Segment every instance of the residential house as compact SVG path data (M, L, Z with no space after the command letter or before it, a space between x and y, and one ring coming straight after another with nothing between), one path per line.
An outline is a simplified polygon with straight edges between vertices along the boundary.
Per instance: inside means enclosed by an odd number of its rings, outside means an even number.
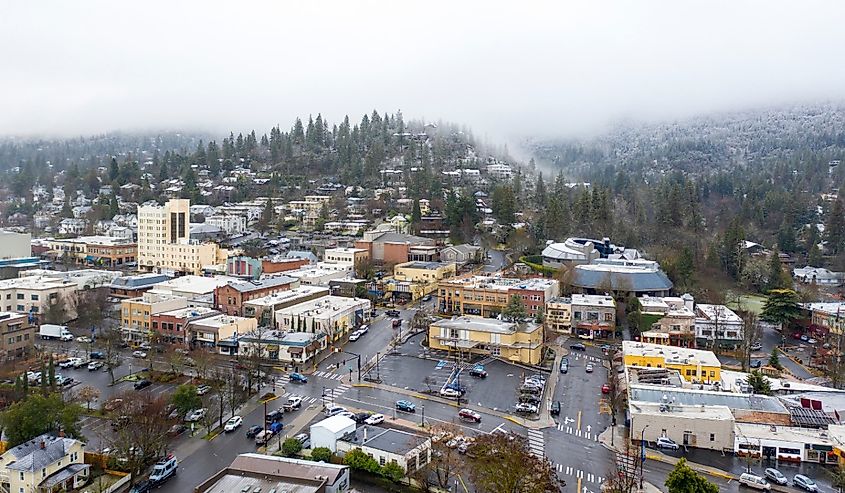
M804 284L814 284L820 286L837 286L841 285L844 274L839 272L833 272L827 269L808 266L806 267L793 269L793 278L797 281Z
M717 345L725 347L738 347L743 341L743 321L738 315L725 305L697 304L695 308L696 320L695 319L696 347L713 347Z
M90 465L84 463L84 443L75 439L43 434L10 449L0 456L0 488L10 493L51 493L57 491L70 491L79 489L88 481Z
M460 244L462 245L448 246L439 251L440 260L443 262L450 262L462 265L473 263L479 263L483 261L483 257L484 249L478 246L467 244Z

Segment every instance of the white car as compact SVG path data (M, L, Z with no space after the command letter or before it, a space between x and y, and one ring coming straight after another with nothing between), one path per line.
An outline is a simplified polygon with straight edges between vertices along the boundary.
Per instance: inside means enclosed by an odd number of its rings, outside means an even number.
M751 343L750 349L753 351L758 351L762 350L763 346L760 342L756 342L752 344Z
M343 411L339 413L337 414L354 420L355 414L349 411Z
M359 339L360 338L360 334L357 330L349 335L349 341L355 341Z
M192 411L186 416L185 421L190 422L195 422L201 420L206 415L207 411L204 407L196 410Z
M461 396L460 392L454 389L446 387L445 387L439 391L441 397L452 398L457 398Z
M224 428L224 432L229 432L233 431L242 425L243 420L241 416L234 416L225 423Z
M656 442L657 448L675 450L677 450L681 447L675 442L667 437L659 437Z
M201 396L207 394L211 389L211 387L207 385L201 385L196 388L197 395Z
M138 358L142 358L142 359L147 357L147 353L144 352L139 350L135 350L137 351L133 351L132 356Z
M368 331L369 328L368 325L362 325L358 330L359 335L365 335Z
M374 414L367 418L364 422L369 425L377 425L383 423L386 417L382 414L378 413L379 414Z
M91 338L84 336L80 336L76 337L76 342L81 343L90 343L92 342Z

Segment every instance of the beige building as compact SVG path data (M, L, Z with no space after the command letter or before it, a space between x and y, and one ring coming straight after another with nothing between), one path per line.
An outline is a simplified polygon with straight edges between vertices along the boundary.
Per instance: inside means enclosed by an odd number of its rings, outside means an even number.
M0 312L0 361L10 361L27 357L32 351L34 344L36 330L34 325L30 323L27 315L10 312Z
M314 227L319 219L324 207L328 207L331 200L331 196L313 195L305 196L304 200L290 201L288 207L291 213L300 219L303 225L308 228Z
M41 317L48 311L50 306L62 300L64 301L65 314L62 323L77 318L75 300L76 284L70 281L38 276L27 276L21 278L4 280L0 281L0 298L2 310L7 312L32 313L37 314Z
M688 294L683 297L643 297L639 299L641 307L641 327L643 331L641 335L643 342L663 345L695 348L695 323L696 315L693 309L693 298Z
M256 330L257 326L257 319L250 317L243 317L221 314L215 316L204 318L190 322L187 326L188 336L190 343L201 346L210 347L216 346L220 340L227 339L233 339L237 335L250 333Z
M182 297L146 292L143 297L121 300L121 329L124 339L135 341L144 341L148 339L151 333L152 325L151 317L162 313L188 307L188 300Z
M84 463L84 444L79 440L43 434L13 448L0 455L0 490L12 493L51 493L57 491L77 490L88 481L90 465Z
M28 233L20 233L4 230L0 230L0 259L9 259L27 257L32 256L31 245L31 235Z
M190 240L190 201L186 199L171 199L163 206L154 205L138 207L138 262L139 268L147 271L200 274L205 266L224 264L229 253L214 243Z
M293 305L276 311L275 315L276 329L287 332L307 332L317 334L323 333L327 335L329 342L338 341L346 334L367 321L370 317L371 303L368 299L340 297L336 296L324 296L319 298Z
M662 437L667 437L682 446L694 447L719 451L732 451L735 443L735 419L730 407L718 405L712 406L668 404L636 401L629 405L631 419L630 436L635 440L642 438L648 442L653 442Z
M398 264L394 268L394 278L400 281L408 281L422 283L433 283L455 276L457 271L455 263L429 262L414 261Z
M325 249L323 257L324 262L331 263L335 263L348 264L352 266L352 271L369 260L369 252L367 249L359 248L344 248L341 247L337 248Z
M565 297L556 297L546 301L545 323L547 327L556 332L569 334L571 332L572 310L572 302L571 298Z
M474 354L489 355L510 361L527 364L537 364L542 360L543 337L542 326L532 322L517 323L476 316L460 316L436 321L429 326L429 348L458 352L462 354Z
M328 296L330 291L329 288L318 286L309 286L307 285L280 292L258 298L252 299L243 303L243 316L252 317L258 320L259 325L264 326L275 326L275 311L307 301Z

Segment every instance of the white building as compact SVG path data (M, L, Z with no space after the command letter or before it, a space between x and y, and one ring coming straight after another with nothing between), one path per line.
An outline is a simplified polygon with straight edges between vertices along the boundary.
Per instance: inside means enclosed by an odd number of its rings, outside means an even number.
M31 257L31 235L28 233L20 233L4 230L0 230L0 259L7 259L27 257Z
M359 326L369 319L371 303L368 299L364 299L333 296L325 296L320 298L277 310L275 314L276 328L282 331L295 332L326 333L331 341L336 341L352 329Z
M30 312L36 314L43 314L48 311L49 307L60 300L64 300L65 314L64 321L76 319L76 306L74 296L77 286L74 282L38 276L27 276L21 278L4 280L0 281L0 298L3 310L23 313Z
M79 235L85 232L87 225L87 220L75 218L65 218L60 221L59 226L59 234L66 235Z
M319 267L306 268L289 271L285 271L284 275L298 279L301 285L320 286L328 286L330 281L344 278L350 275L350 270L339 270L325 266Z
M743 339L743 321L738 315L725 305L697 304L695 308L696 319L695 324L696 342L699 347L711 347L717 344L730 347L740 345Z
M219 227L222 230L228 235L243 234L247 229L247 220L244 215L236 214L216 214L206 218L205 223L206 224Z
M513 170L510 165L499 163L487 165L487 173L492 177L498 179L508 179L512 178L513 174Z
M356 427L355 421L345 416L335 415L311 425L310 432L311 448L323 447L328 448L333 452L337 452L337 441L344 436L355 431Z
M149 292L155 294L180 297L190 300L205 296L212 295L216 288L226 285L228 281L233 281L237 279L223 276L210 277L189 275L178 277L156 284Z
M338 455L357 449L361 449L365 453L371 456L382 466L391 463L398 464L407 473L411 473L431 461L431 439L427 436L398 429L369 426L365 425L344 436L336 442Z

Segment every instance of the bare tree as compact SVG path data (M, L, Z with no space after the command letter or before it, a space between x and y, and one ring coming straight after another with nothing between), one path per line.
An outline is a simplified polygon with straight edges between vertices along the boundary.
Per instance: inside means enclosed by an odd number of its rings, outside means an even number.
M138 476L146 467L153 463L164 453L167 442L167 432L170 425L167 409L167 398L162 395L157 395L146 392L137 393L133 392L127 392L121 396L119 401L115 399L116 405L111 412L111 416L114 430L111 440L111 447L120 456L124 457L134 477Z
M741 315L743 322L743 330L741 344L740 343L742 370L747 372L750 366L752 347L760 338L761 332L757 316L751 312L742 312Z
M498 433L478 436L472 448L473 456L469 462L470 477L479 493L510 492L543 493L559 491L560 487L559 481L553 468L548 460L533 455L529 449L526 440Z
M92 386L85 386L76 391L76 397L82 402L86 402L86 407L90 412L91 406L91 402L97 400L100 396L100 391L96 388Z
M209 369L214 360L211 351L205 348L201 348L191 353L191 357L193 361L197 376L200 379L205 379L208 375Z
M123 343L119 329L103 328L97 340L97 346L103 353L105 366L110 376L112 385L115 383L114 368L120 366L121 362L121 355L120 350Z

